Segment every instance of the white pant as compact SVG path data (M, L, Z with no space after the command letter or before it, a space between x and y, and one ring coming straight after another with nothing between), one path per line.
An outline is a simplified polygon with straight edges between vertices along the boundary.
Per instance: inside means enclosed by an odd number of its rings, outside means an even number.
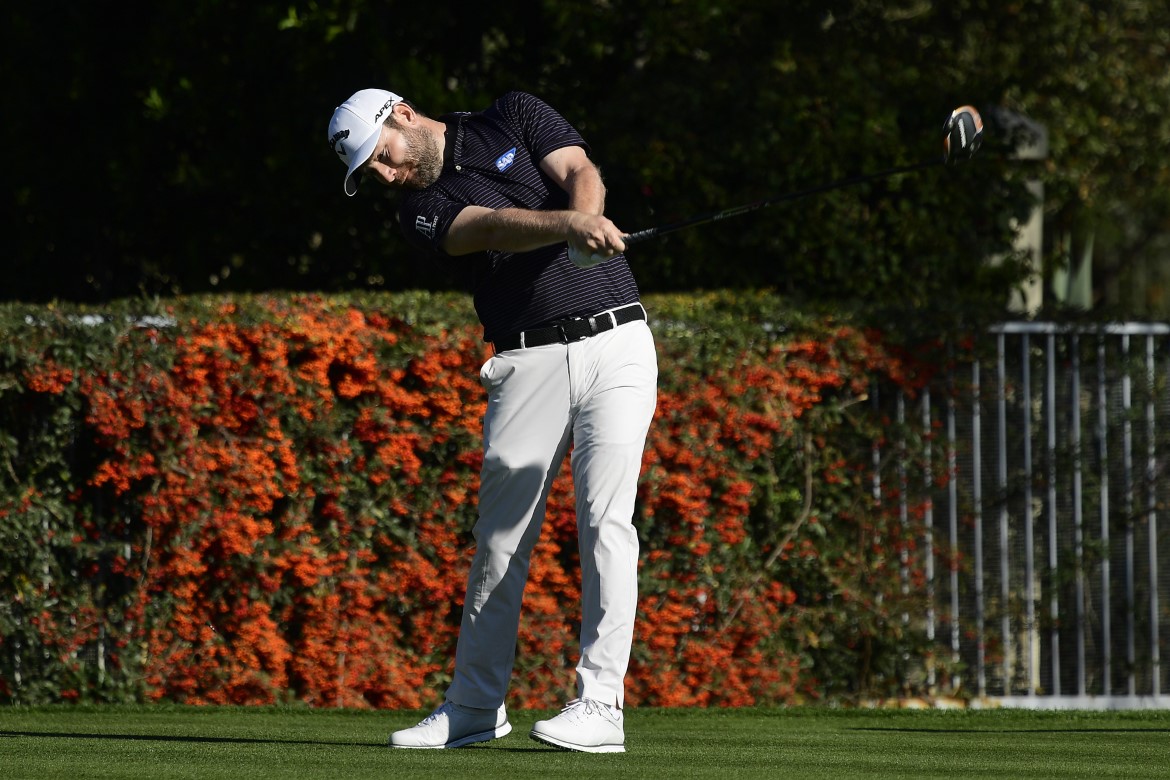
M446 697L460 705L493 709L503 704L512 672L523 592L527 580L531 552L540 534L550 488L571 443L582 586L580 660L577 667L578 695L621 707L624 699L624 680L630 656L637 603L638 534L631 523L645 441L656 404L657 362L653 338L646 322L636 321L581 341L503 352L492 357L481 369L481 381L488 392L478 519L473 532L478 546L471 566L457 650L454 677Z

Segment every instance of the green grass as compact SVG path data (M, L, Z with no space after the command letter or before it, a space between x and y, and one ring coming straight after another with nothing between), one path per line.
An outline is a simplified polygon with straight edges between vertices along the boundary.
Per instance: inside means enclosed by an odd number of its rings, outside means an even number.
M256 778L282 780L301 778L536 778L868 778L1170 778L1170 711L1078 712L995 710L939 711L815 709L634 709L627 713L627 754L603 755L564 753L547 748L527 738L531 722L550 713L512 712L513 733L486 745L446 751L408 751L385 748L388 731L414 724L424 713L261 708L81 706L77 707L0 708L0 778L151 778Z

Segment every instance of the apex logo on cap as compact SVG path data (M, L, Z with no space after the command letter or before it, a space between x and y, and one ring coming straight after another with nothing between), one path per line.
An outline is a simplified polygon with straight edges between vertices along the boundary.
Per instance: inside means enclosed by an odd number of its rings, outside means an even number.
M349 137L350 133L350 129L346 129L336 132L330 139L330 143L331 149L339 155L344 157L346 155L346 151L344 147L338 149L338 143L343 140Z
M392 99L386 101L383 105L377 112L373 120L373 125L378 125L384 113L395 105L397 101Z

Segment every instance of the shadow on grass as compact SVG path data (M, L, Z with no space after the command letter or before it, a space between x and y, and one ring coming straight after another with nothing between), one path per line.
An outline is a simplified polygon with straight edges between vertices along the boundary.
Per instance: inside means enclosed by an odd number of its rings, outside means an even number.
M968 733L975 734L1011 734L1015 733L1024 734L1063 734L1138 733L1164 734L1170 733L1170 728L1121 728L1111 727L1089 728L962 728L951 729L929 728L879 727L851 727L846 730L872 732L960 734Z
M45 732L0 730L0 738L39 738L150 741L203 744L264 744L383 748L391 750L385 742L370 743L366 742L252 738L134 734L81 733L69 732ZM561 751L535 744L529 747L506 746L485 743L481 745L469 745L459 750L482 748L518 753L545 752L556 753Z
M0 730L0 738L16 737L78 739L151 741L170 742L240 744L273 744L362 747L387 747L384 742L376 743L345 741L299 740L232 737L216 737L136 734L79 733L67 732L43 732Z

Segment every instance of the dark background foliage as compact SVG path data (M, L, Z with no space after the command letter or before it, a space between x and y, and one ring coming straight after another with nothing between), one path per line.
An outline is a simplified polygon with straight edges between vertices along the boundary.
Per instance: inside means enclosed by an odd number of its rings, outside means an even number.
M337 0L158 2L123 12L115 4L48 1L9 8L3 35L6 164L3 299L100 301L127 296L229 291L448 288L451 284L412 259L394 225L394 196L374 188L348 200L323 138L331 109L360 87L381 86L403 93L431 114L482 108L508 88L534 91L562 111L584 133L607 177L610 216L628 232L853 175L941 156L942 123L954 107L973 103L989 122L986 149L976 161L833 192L661 239L632 251L644 289L763 288L820 300L897 298L903 305L952 307L968 299L1000 301L1019 276L1017 265L980 262L1010 251L1013 221L1029 208L1021 180L1039 176L1046 184L1048 217L1065 237L1095 229L1101 268L1116 270L1161 246L1169 213L1163 145L1169 136L1165 59L1170 11L1157 3L1020 2L681 0L416 3ZM1006 154L1017 140L998 119L1003 110L1030 117L1048 128L1052 153L1048 161L1024 164Z

